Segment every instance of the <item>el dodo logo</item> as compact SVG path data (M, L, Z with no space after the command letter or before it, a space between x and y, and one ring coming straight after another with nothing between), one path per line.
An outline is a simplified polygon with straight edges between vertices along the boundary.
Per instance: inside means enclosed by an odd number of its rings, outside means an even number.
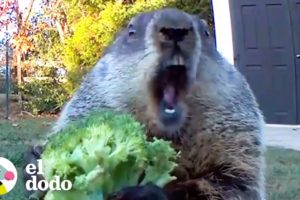
M35 191L39 190L44 191L49 190L54 191L58 191L62 190L67 191L71 189L72 187L72 182L68 180L61 180L59 176L54 176L52 180L46 181L48 180L42 180L38 181L36 176L32 176L32 179L27 181L25 186L27 190L31 191ZM28 164L25 169L28 174L33 175L37 174L38 175L43 175L43 167L42 160L37 160L38 166L37 166L33 164Z
M8 160L6 158L0 157L0 196L6 194L13 189L17 181L17 171L14 165Z

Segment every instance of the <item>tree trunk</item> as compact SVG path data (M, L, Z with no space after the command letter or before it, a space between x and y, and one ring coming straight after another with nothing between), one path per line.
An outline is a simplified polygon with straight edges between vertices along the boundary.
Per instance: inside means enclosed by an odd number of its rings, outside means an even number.
M64 32L63 28L61 24L58 20L55 20L56 27L60 37L61 42L63 43L65 39Z
M20 51L18 51L16 52L17 60L17 83L19 87L22 83L22 55ZM18 91L18 95L19 103L22 107L22 95L20 91Z
M22 82L22 68L21 64L22 66L22 60L21 62L22 56L20 52L17 52L17 82L19 86Z

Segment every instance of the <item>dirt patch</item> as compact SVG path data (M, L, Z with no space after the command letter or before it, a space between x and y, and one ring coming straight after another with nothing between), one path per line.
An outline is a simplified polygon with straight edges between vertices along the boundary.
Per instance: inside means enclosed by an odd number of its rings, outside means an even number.
M14 101L9 103L9 117L12 118L18 118L18 116L22 114L22 112L21 105ZM0 119L4 119L6 114L6 111L5 100L0 98Z
M57 118L57 115L49 115L51 114L35 116L29 112L22 110L22 106L15 100L17 99L11 99L9 103L9 119L12 120L24 119L34 117L40 117L53 118ZM5 119L6 115L6 114L5 95L0 94L0 120L3 119Z

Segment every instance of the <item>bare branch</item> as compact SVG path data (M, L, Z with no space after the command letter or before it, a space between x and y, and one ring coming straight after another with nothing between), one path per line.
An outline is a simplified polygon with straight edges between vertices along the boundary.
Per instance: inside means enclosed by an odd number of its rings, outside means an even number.
M30 16L33 6L33 5L35 1L36 0L31 0L28 9L27 7L27 11L23 18L24 18L23 24L26 24Z

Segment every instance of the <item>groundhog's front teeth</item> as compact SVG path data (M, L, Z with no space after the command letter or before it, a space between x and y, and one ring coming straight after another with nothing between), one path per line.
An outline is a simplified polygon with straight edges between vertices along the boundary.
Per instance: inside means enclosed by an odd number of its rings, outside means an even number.
M173 63L171 64L176 65L180 65L184 66L185 65L184 58L180 55L175 55L173 58Z
M173 57L166 62L167 67L181 66L185 66L185 61L182 55L174 55Z

